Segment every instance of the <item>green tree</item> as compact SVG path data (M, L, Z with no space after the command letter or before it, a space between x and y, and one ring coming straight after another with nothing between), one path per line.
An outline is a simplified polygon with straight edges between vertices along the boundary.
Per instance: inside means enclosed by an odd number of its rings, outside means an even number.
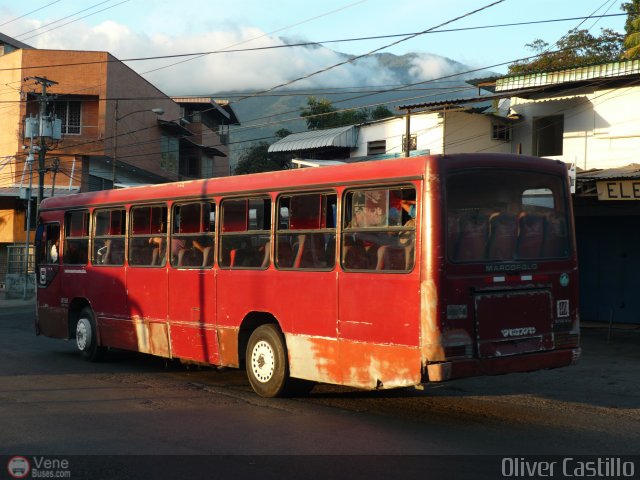
M636 58L640 57L640 0L631 0L633 1L622 4L621 9L627 13L627 17L625 25L625 30L624 49L625 47L624 57L630 59Z
M301 109L300 116L305 119L309 130L325 129L357 124L379 119L393 116L393 114L386 106L379 106L372 111L366 108L352 109L340 111L332 105L331 101L327 99L319 99L313 96L307 97L307 107Z
M378 120L386 118L393 117L394 113L387 107L383 105L379 105L370 112L370 120Z
M280 139L284 138L292 133L291 131L285 128L281 128L275 132L275 136L279 139Z
M308 130L331 128L340 126L340 116L329 100L325 99L319 99L313 96L307 97L307 108L303 108L301 111L300 116L305 118Z
M239 161L234 170L234 174L238 175L288 169L290 166L290 161L286 153L268 153L269 142L259 142L250 146L241 156Z
M542 71L580 65L611 62L621 58L624 52L624 36L610 29L602 29L600 36L594 36L587 30L572 30L552 47L540 38L525 46L535 52L537 56L533 60L513 63L509 68L509 74L526 73L532 71Z

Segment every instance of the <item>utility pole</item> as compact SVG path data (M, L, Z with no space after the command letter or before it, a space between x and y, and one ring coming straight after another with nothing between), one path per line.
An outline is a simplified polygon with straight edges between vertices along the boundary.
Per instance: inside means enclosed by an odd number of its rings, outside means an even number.
M410 130L410 123L411 109L406 109L405 130L405 142L404 149L405 157L410 157L410 147L411 143Z
M51 191L51 197L54 197L55 193L55 190L56 176L60 166L60 159L56 156L53 160L52 170L53 174L52 184Z
M38 164L39 184L38 188L37 205L38 211L44 195L44 176L46 171L45 164L45 157L47 149L44 132L44 125L46 114L46 109L48 101L47 92L47 88L57 84L58 82L49 80L45 77L35 77L27 77L34 80L41 85L41 93L39 96L39 113L40 129L39 134L40 140L39 145Z

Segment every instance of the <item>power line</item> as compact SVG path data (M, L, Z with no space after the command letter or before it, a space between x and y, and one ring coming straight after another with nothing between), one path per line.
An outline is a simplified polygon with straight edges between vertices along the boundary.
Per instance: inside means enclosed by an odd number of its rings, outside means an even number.
M110 9L120 5L129 1L130 0L123 0L123 1L105 8L78 18L58 26L42 32L30 36L23 39L25 41L50 32L57 29L78 21L89 17ZM94 8L99 5L106 3L112 0L106 0L84 10L80 11L82 12ZM69 18L76 15L81 12L77 12L65 18ZM56 23L64 19L61 19L51 23ZM29 33L28 31L24 34Z
M0 23L0 27L7 25L17 20L25 17L31 14L39 11L42 10L47 7L60 2L62 0L56 0L39 8L31 11L27 13L20 16L16 17L1 24Z
M278 49L314 46L323 44L355 42L402 37L408 37L426 34L447 33L485 29L500 28L571 21L584 19L626 16L626 13L592 16L584 16L521 22L508 23L436 30L424 32L415 32L352 38L290 43L285 44L237 49L224 49L201 52L192 52L188 53L119 59L115 58L104 60L30 66L29 68L51 68L108 63L158 60L185 57L200 57L208 55L230 53L253 52ZM20 70L26 67L12 67L10 68L1 68L0 71ZM178 63L160 67L167 68ZM255 39L246 40L251 41Z
M229 51L230 48L247 43L251 42L258 39L263 38L293 27L298 26L334 13L339 12L358 4L365 2L369 0L358 0L347 5L304 20L273 31L229 46L223 49L222 52ZM202 53L192 58L188 59L161 67L156 68L140 74L143 75L157 71L206 56L212 53Z
M410 86L426 83L439 79L433 79L431 80L422 82L418 82L414 84L410 84L400 87L391 90L399 90L403 88L407 88ZM455 76L458 76L464 73L469 73L467 72L459 72L455 74L447 77ZM491 67L485 67L482 69L476 69L471 71L473 71L482 70L488 68L493 68ZM92 141L90 142L86 142L89 143L97 143L97 141ZM369 93L368 95L371 95L376 94L374 93ZM145 130L143 129L138 129L140 130L136 130L136 131ZM238 143L243 143L247 141L242 141L244 142L240 142ZM76 147L79 145L75 145L72 147ZM510 62L504 62L507 63L512 63ZM131 133L129 132L128 132L124 134ZM359 108L363 108L361 107L356 107ZM363 95L363 96L367 96L367 95ZM267 138L271 138L273 137L269 137ZM251 141L255 141L255 138L254 140ZM345 101L347 100L342 100ZM338 103L340 102L335 102Z

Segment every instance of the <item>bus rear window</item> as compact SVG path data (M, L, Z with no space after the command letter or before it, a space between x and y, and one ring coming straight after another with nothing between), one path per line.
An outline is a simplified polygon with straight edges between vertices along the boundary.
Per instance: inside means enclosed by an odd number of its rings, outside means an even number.
M530 172L501 170L475 170L449 175L446 184L447 253L450 260L456 262L475 262L565 258L570 254L570 244L566 189L562 177Z

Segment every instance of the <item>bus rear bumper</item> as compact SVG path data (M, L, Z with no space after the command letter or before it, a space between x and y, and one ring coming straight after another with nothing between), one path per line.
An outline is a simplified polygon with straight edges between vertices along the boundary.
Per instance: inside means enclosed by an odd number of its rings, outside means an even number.
M581 353L581 348L566 349L532 353L523 355L477 359L465 359L447 362L428 364L425 381L434 382L446 381L453 379L484 375L498 375L510 373L535 371L536 370L558 368L574 364L579 360Z

